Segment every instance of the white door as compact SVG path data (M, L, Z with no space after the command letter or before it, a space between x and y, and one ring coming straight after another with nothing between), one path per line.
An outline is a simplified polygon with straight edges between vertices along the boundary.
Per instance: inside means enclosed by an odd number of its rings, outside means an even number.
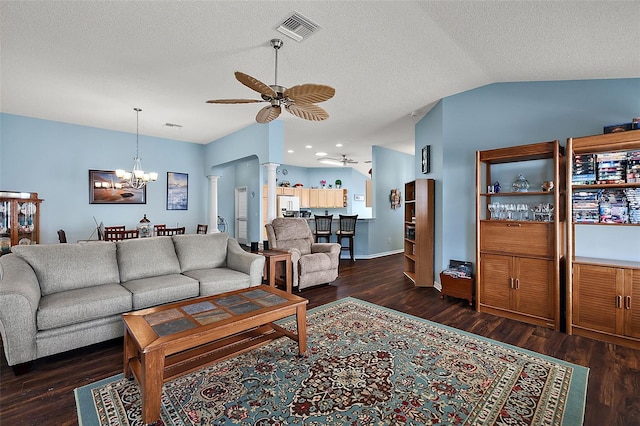
M247 245L247 187L240 187L235 189L235 238L240 244Z

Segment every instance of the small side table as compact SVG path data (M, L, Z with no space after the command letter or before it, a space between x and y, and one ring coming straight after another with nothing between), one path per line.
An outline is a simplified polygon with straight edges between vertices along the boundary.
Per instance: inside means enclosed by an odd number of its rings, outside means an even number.
M443 299L445 295L458 298L466 299L471 307L473 304L474 279L470 277L454 277L440 272L440 279L442 287L441 294L441 298Z
M292 280L293 272L291 254L287 251L271 249L257 252L265 257L265 266L264 279L266 280L267 284L274 288L276 287L276 266L277 262L285 262L285 271L286 279L285 277L286 292L292 294Z

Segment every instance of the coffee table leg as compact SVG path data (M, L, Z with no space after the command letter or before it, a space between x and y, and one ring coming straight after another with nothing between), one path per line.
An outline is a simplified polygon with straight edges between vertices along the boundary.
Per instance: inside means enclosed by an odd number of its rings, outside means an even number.
M301 304L303 305L298 306L296 311L297 325L298 340L299 348L299 355L303 356L306 352L307 335L306 328L306 304Z
M144 424L149 424L153 423L160 418L161 394L162 390L164 367L164 359L162 351L158 350L153 350L142 354L142 374L140 386L141 390L142 410Z
M124 377L132 379L133 378L132 371L130 365L130 361L137 356L138 352L133 338L130 336L128 328L125 327L124 337L123 372Z
M290 256L285 260L286 278L286 289L287 293L291 294L292 293L292 289L293 271L292 262Z
M271 287L275 288L276 286L275 279L276 281L276 262L273 256L270 256L267 261L269 262L269 275L268 282Z

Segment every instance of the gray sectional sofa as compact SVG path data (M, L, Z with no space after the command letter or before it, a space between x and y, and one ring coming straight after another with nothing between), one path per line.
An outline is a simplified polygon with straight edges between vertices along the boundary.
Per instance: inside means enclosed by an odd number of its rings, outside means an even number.
M26 363L39 358L123 336L122 313L188 298L211 295L261 284L264 262L263 256L247 252L225 233L181 235L135 239L116 242L93 242L73 244L29 245L12 247L12 253L0 257L0 331L7 361L10 366Z

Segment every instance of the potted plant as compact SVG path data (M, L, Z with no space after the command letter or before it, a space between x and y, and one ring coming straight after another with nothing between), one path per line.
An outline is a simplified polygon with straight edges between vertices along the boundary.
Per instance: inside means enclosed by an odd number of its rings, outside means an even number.
M321 185L323 189L324 188L326 184L326 180L322 179L320 182Z
M339 179L337 179L335 182L335 187L339 189L340 187L341 189L342 181Z

